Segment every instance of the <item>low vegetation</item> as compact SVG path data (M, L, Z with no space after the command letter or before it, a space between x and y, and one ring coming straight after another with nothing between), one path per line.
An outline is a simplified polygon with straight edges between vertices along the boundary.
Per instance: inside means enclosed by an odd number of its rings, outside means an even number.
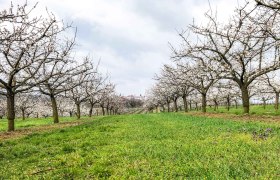
M271 116L275 116L280 115L280 111L276 110L275 111L274 105L267 105L264 109L263 105L252 105L251 108L250 114L253 115ZM225 106L221 106L215 110L214 109L213 107L207 109L208 112L222 113L231 114L242 115L243 113L243 108L240 106L236 107L232 107L228 110Z
M99 117L94 120L87 120L87 123L78 126L54 130L43 133L34 133L23 138L0 141L0 179L27 178L37 179L62 178L70 179L87 178L144 178L148 179L159 178L187 178L200 179L204 178L215 179L221 179L238 178L243 179L254 178L267 179L280 178L280 161L279 157L280 147L280 124L276 123L233 121L225 119L215 118L197 117L179 113L161 113L157 114L140 114L116 116Z
M31 127L35 127L40 126L53 124L52 117L47 117L49 118L29 118L25 120L17 119L15 120L17 129L22 129ZM0 132L6 131L7 124L7 120L6 119L2 119L1 121L0 119ZM78 118L74 117L61 117L61 122L70 122Z

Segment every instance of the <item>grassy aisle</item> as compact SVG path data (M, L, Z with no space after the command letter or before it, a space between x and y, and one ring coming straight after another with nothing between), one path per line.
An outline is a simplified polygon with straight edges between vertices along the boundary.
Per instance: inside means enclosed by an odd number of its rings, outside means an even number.
M53 124L53 120L52 117L47 117L49 118L27 118L26 120L18 119L15 120L15 124L16 130L20 129L33 127L45 125L49 125ZM7 131L8 122L7 119L0 119L0 132ZM70 122L77 119L76 117L60 117L60 122Z
M79 178L144 178L148 179L155 178L191 178L195 179L202 178L216 179L237 178L262 178L266 179L273 178L280 179L280 124L268 124L261 122L240 122L217 119L207 119L203 117L194 117L172 113L170 114L144 114L104 117L83 125L57 130L47 133L30 135L21 139L4 141L0 142L0 179L24 178L39 179L60 178L64 179Z
M263 105L251 105L250 108L250 114L253 115L260 115L275 116L279 116L280 114L280 110L276 111L274 108L274 105L266 105L266 108L263 107ZM232 107L229 110L229 112L225 106L221 106L217 108L219 109L214 110L214 107L210 108L208 106L207 111L207 112L211 112L222 113L231 114L242 115L243 113L243 108L242 106L238 106L238 108Z

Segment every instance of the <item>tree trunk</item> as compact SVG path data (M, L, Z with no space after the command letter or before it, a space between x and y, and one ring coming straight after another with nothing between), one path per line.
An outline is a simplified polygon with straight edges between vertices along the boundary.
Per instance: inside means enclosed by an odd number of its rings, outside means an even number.
M165 108L163 104L162 106L163 112L165 112Z
M22 120L25 120L25 109L23 108L21 109L22 113Z
M230 108L230 104L231 106L230 101L230 96L228 94L227 99L227 109L229 112Z
M109 109L110 108L106 107L106 114L109 115Z
M106 108L102 107L102 113L104 117L105 115L105 109Z
M59 123L58 111L57 104L55 97L52 95L50 96L52 105L53 116L53 119L54 123Z
M249 92L247 88L248 87L244 87L242 88L241 89L242 93L242 97L243 111L244 114L248 114L250 110Z
M184 107L184 111L187 112L188 112L188 105L187 100L187 96L183 95L185 96L182 96Z
M171 103L167 102L167 111L170 112L170 104Z
M276 92L275 105L275 109L278 110L279 108L279 95L280 93L278 92Z
M207 102L206 98L206 94L202 93L204 94L200 94L202 95L202 112L205 113L206 112Z
M266 109L266 101L263 97L263 108Z
M174 104L175 112L179 112L178 111L177 98L174 99Z
M90 107L89 113L89 117L92 117L93 109L94 105L91 104Z
M189 103L189 107L191 108L189 108L191 112L192 108L192 101L190 99Z
M13 90L8 90L7 93L7 111L8 127L8 131L13 131L15 130L15 126L14 122L15 118L15 94L11 91Z
M76 106L77 114L76 112L77 119L80 119L81 114L80 109L80 103L77 103Z
M233 100L235 101L235 108L237 109L238 108L238 104L237 100Z
M214 101L214 110L215 112L218 108L218 103L216 99L212 100Z

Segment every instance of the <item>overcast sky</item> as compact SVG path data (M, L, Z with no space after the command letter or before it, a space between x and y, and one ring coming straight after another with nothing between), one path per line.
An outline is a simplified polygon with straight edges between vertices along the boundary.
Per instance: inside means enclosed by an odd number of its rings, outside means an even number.
M76 52L77 56L86 55L90 54L97 62L101 58L100 70L104 73L109 73L111 77L112 82L117 85L117 92L126 95L134 94L135 95L144 94L146 90L155 82L152 79L155 73L158 73L163 64L170 63L170 50L168 42L174 45L179 44L180 40L177 35L177 31L184 30L194 19L196 23L205 22L204 13L210 9L208 0L28 0L28 4L32 5L37 2L39 2L37 9L42 12L46 7L58 17L66 22L72 22L78 27ZM213 11L217 10L219 19L227 20L232 13L238 2L237 0L209 0ZM10 0L0 0L0 8L8 7ZM25 2L24 0L15 0L14 4Z

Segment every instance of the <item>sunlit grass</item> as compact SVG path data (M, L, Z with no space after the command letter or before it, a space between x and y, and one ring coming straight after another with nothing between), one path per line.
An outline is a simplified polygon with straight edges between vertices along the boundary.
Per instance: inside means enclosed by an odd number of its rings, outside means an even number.
M53 124L53 120L52 117L49 117L45 118L26 118L26 120L22 120L21 118L16 119L15 122L15 129L18 129L32 127L46 125ZM2 131L6 131L7 129L8 123L7 119L0 119L0 132ZM59 118L60 122L65 122L72 121L78 119L75 117L61 117Z
M125 179L152 179L156 178L163 179L178 179L182 178L201 179L263 179L280 178L280 160L279 156L280 148L280 129L279 124L274 124L254 122L244 122L188 116L178 113L161 113L159 114L144 114L102 117L83 125L41 134L33 134L21 139L4 141L0 143L0 179L10 179L14 178L25 179L93 179L102 178Z
M274 108L274 105L266 105L266 108L263 107L263 105L251 105L250 108L250 114L255 115L253 114L260 115L270 115L274 116L276 115L280 115L280 108L277 112ZM226 113L239 115L243 114L243 108L242 106L234 107L235 106L230 107L229 112L225 106L219 106L217 110L216 108L216 112L212 106L211 108L209 107L207 108L207 112L211 112Z

